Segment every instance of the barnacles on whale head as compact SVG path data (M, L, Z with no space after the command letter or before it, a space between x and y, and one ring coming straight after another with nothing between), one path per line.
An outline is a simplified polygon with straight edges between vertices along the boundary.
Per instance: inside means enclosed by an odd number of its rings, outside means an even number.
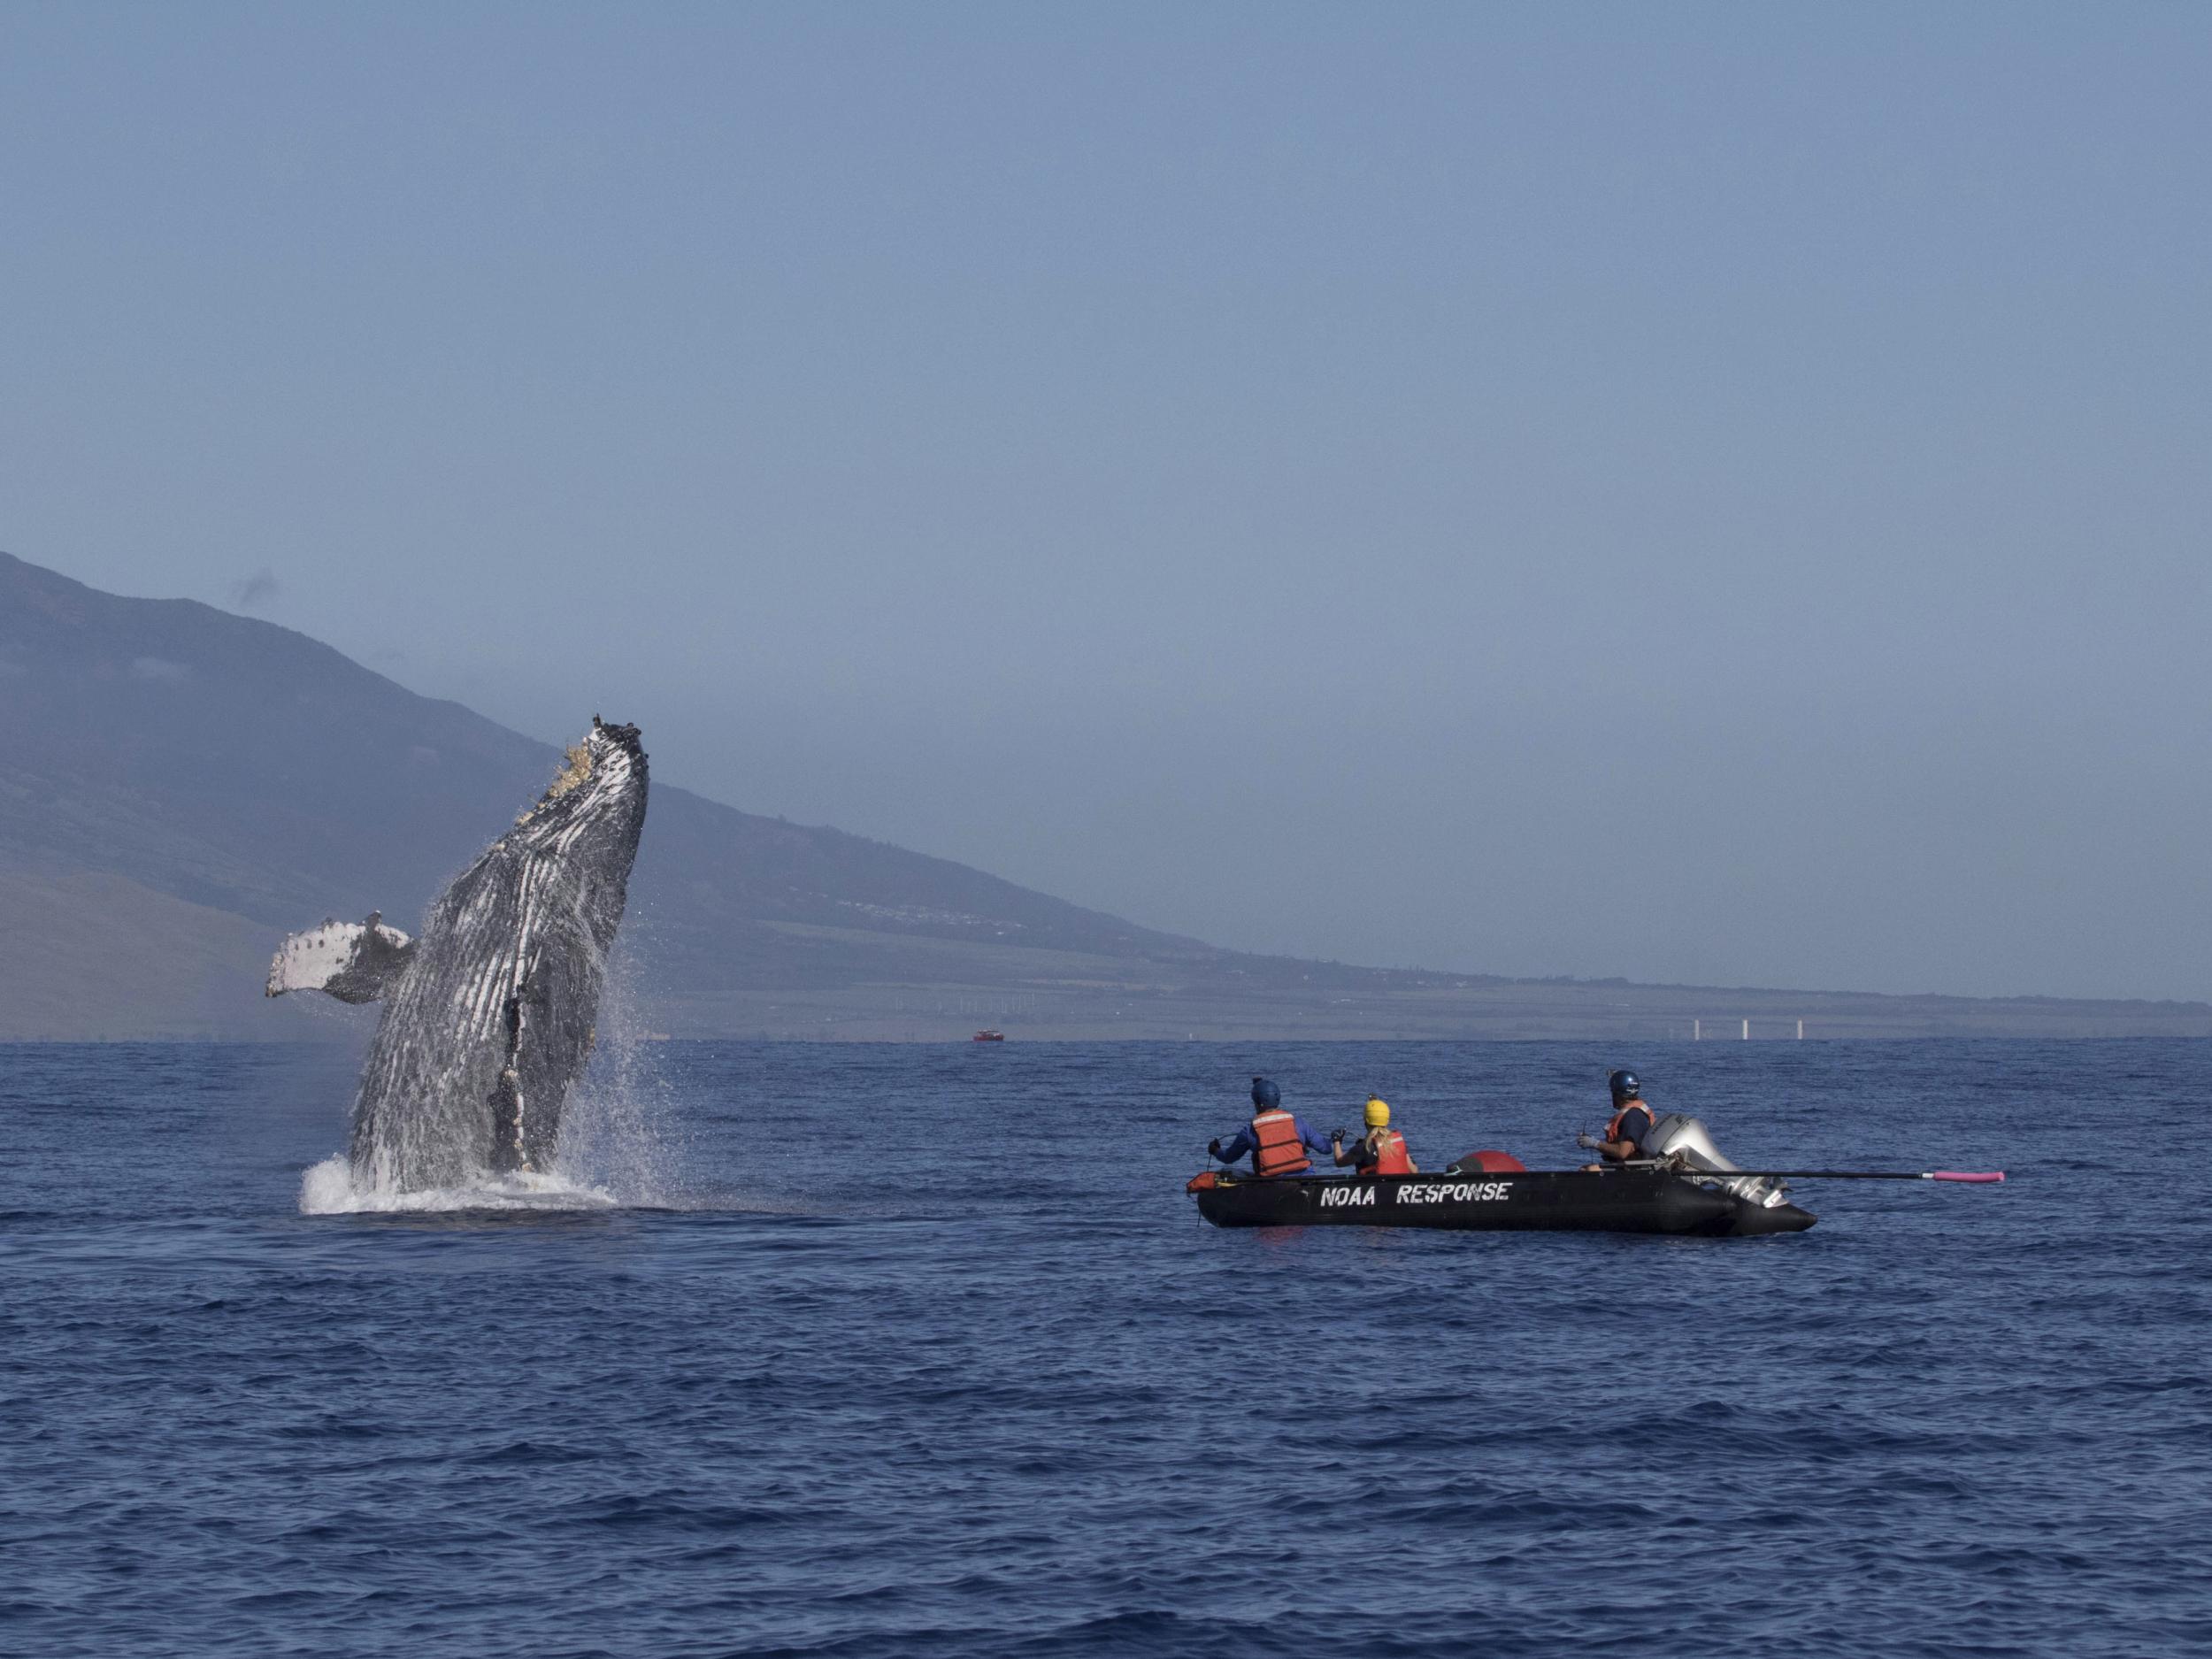
M562 766L549 787L543 798L548 803L558 799L588 780L594 768L594 758L588 743L578 743L565 748Z
M635 728L606 727L596 714L593 716L593 732L582 741L565 747L561 765L542 796L518 814L514 826L519 828L531 821L540 810L574 790L591 778L597 764L589 739L603 732L619 739L626 730L634 741Z

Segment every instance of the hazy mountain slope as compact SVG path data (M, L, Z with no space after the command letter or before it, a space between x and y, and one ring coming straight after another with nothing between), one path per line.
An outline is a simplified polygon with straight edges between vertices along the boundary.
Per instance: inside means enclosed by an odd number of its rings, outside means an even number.
M90 872L29 873L0 872L0 1033L18 1038L186 1037L239 1030L242 1007L255 1013L246 992L257 987L269 956L266 930L245 917L186 902L117 874ZM270 1034L288 1034L291 1026L269 1020Z
M375 907L410 928L446 878L497 833L551 777L557 753L454 704L423 698L297 633L190 602L119 598L0 554L0 871L112 873L146 892L249 921L261 941L331 913L355 918ZM741 987L847 984L869 974L874 941L938 938L1166 962L1216 961L1226 953L1128 925L958 865L841 833L743 813L693 795L657 780L633 890L646 978L701 1009ZM207 961L196 941L207 922L169 907L149 907L138 934L143 956L168 958L180 994L77 964L71 992L96 1029L141 1018L165 1032L211 1011L185 985ZM66 907L20 914L11 941L19 973L42 926L62 927ZM208 1028L265 1018L250 1004L257 972ZM1 1009L0 1032L51 1026ZM594 709L570 711L580 731Z
M266 956L282 933L333 914L355 918L375 908L411 930L445 879L502 831L551 777L557 753L454 704L420 697L300 634L193 603L120 598L0 554L0 1037L327 1034L334 1020L316 1000L261 998ZM1802 1017L1816 1034L2212 1033L2212 1010L2201 1004L2017 1002L1566 983L1393 972L1241 955L1135 926L953 864L841 833L741 812L671 786L681 758L660 753L618 979L639 1021L676 1033L933 1038L1000 1023L1023 1036L1622 1036L1641 1041L1688 1035L1694 1019L1757 1022L1759 1035L1787 1035ZM581 703L561 715L580 732L592 713L628 715Z
M549 773L547 751L457 706L419 698L302 635L189 602L118 599L0 555L0 848L123 872L157 890L286 927L332 910L347 914L381 903L396 914L414 910L472 840L484 841Z

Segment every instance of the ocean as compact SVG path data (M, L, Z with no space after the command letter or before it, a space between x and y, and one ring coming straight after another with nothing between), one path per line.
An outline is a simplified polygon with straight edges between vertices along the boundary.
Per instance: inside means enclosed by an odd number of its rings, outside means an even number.
M2212 1649L2212 1327L2201 1153L2205 1042L1032 1045L638 1044L613 1054L580 1105L567 1181L491 1208L357 1213L333 1179L357 1060L342 1047L0 1047L0 1652L11 1655L2169 1655ZM1427 1167L1480 1146L1565 1165L1617 1064L1636 1068L1655 1108L1696 1114L1738 1163L1809 1167L2007 1169L2004 1187L1799 1183L1812 1232L1752 1240L1208 1227L1182 1191L1210 1136L1234 1130L1255 1071L1325 1133L1379 1091Z

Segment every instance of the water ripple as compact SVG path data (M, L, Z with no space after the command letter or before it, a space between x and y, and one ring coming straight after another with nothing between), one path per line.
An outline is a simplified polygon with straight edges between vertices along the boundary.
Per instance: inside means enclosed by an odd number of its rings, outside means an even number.
M1179 1188L1258 1064L1321 1116L1383 1079L1416 1145L1503 1145L1550 1162L1617 1056L1567 1045L1025 1048L996 1050L664 1044L650 1087L687 1156L630 1190L620 1161L530 1192L451 1194L401 1213L299 1213L302 1180L341 1142L350 1063L319 1050L0 1048L0 1651L32 1654L912 1655L1705 1655L1721 1647L1839 1655L2162 1655L2212 1643L2212 1379L2201 1343L2212 1294L2199 1269L2202 1178L2172 1168L2163 1125L2196 1109L2201 1044L1674 1045L1636 1058L1667 1104L1694 1103L1732 1152L1839 1164L2008 1164L2004 1189L1808 1188L1822 1225L1800 1238L1740 1242L1359 1232L1219 1233L1197 1224Z

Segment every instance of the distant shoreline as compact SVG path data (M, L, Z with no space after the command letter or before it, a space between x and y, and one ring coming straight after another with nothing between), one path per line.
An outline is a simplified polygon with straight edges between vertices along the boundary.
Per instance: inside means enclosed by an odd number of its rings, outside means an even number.
M617 996L630 1041L969 1043L979 1026L1002 1030L1010 1043L1606 1041L1639 1044L2007 1039L2087 1041L2152 1037L2212 1039L2212 1003L2174 1001L1970 997L1462 978L1263 960L1245 983L1225 988L1219 977L1154 962L1087 962L1079 979L1067 958L1002 947L964 964L994 971L963 983L696 984L649 959L635 963ZM0 1042L299 1042L342 1046L366 1039L377 1012L312 999L265 999L257 985L190 1010L58 1010L0 1003Z

